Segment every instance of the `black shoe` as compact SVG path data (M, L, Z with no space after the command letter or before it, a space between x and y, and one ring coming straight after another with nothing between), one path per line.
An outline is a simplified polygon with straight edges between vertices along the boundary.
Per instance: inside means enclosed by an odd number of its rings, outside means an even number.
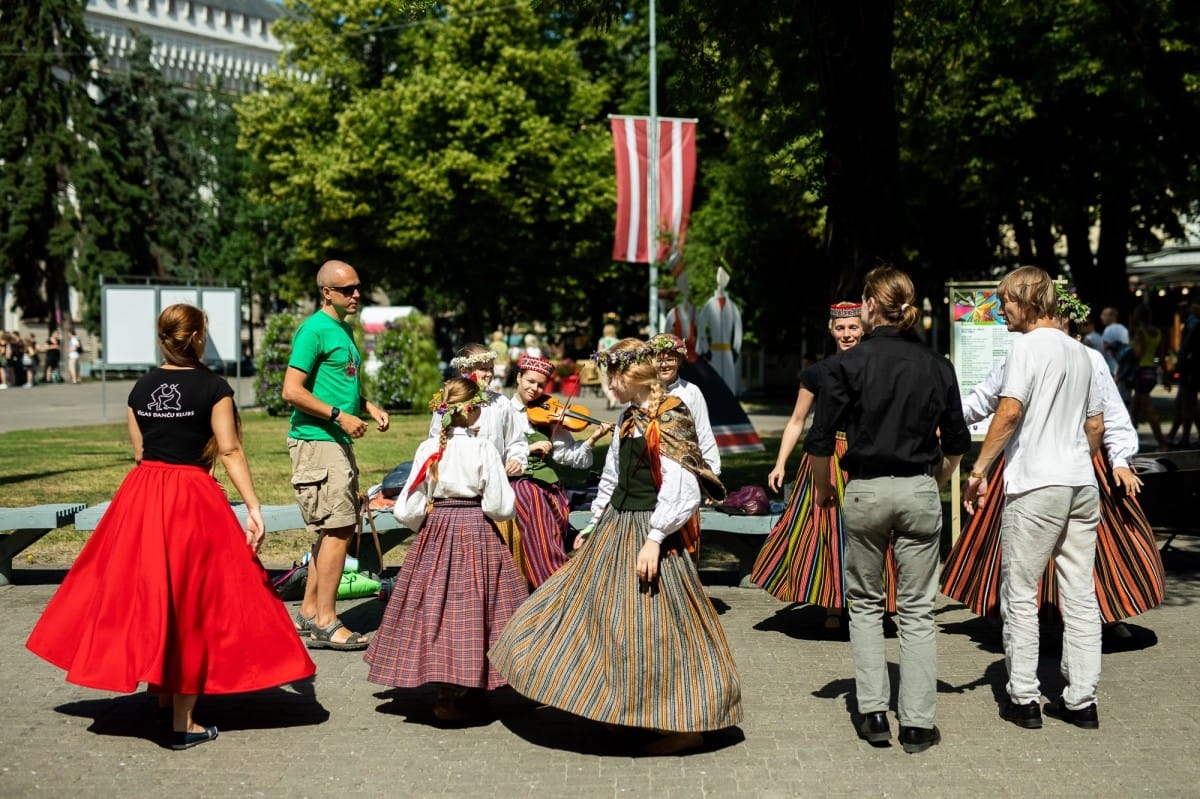
M1093 703L1083 708L1075 710L1067 708L1060 697L1059 701L1049 702L1045 705L1045 713L1049 716L1085 729L1099 729L1097 705Z
M886 712L872 712L865 715L858 726L859 737L871 743L881 743L889 741L892 737Z
M914 754L921 752L941 742L940 730L935 726L931 728L921 728L900 726L899 738L903 749L906 753Z
M216 739L218 735L217 727L211 726L206 728L201 732L196 733L186 732L173 732L171 747L174 750L185 750Z
M1006 698L1004 702L1000 707L999 713L1000 717L1015 724L1020 727L1028 729L1039 729L1043 726L1041 710L1037 702L1032 701L1024 705L1018 705Z

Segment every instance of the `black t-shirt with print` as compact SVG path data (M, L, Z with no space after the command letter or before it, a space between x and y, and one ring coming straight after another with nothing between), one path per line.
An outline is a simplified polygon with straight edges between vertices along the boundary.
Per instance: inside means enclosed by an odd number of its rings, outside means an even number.
M133 411L143 438L143 459L176 464L202 465L202 455L207 442L212 438L211 413L213 406L222 399L233 395L233 390L226 380L204 369L170 369L156 368L137 381L129 396L128 405Z

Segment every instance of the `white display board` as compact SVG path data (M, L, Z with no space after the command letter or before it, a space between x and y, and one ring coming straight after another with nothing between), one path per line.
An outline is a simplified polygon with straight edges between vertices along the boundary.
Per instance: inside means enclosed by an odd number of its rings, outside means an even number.
M1006 359L1012 337L1017 334L1009 332L1003 318L996 283L946 283L947 294L950 299L950 351L963 398L989 374L996 365ZM974 439L981 440L985 438L991 417L969 427Z
M208 315L208 341L205 358L207 362L241 363L241 288L225 288L151 285L103 285L101 289L101 328L105 369L127 369L152 368L161 362L162 358L157 346L157 319L162 310L173 304L186 303L200 307Z

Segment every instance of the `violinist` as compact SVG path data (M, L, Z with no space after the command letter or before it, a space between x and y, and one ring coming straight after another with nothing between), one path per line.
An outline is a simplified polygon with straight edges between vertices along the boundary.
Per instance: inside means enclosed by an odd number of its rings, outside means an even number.
M535 589L567 562L566 537L570 531L568 498L559 478L550 461L575 469L587 469L593 465L593 446L612 430L612 425L601 423L588 438L577 441L563 423L569 410L564 408L548 419L544 407L548 400L544 388L553 371L553 364L545 358L526 355L518 359L516 389L510 403L525 424L525 434L528 445L528 465L522 478L512 481L516 495L517 523L521 531L526 575ZM531 422L530 409L541 412L533 414Z

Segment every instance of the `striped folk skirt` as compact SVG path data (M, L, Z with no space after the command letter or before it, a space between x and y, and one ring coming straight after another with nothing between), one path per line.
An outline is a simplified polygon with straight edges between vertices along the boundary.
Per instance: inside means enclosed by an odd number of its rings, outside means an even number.
M1097 597L1103 621L1109 623L1140 614L1161 603L1164 595L1164 570L1153 531L1137 500L1113 484L1106 459L1100 453L1092 459L1100 490L1101 519L1098 526L1094 578ZM1000 532L1003 501L1003 491L990 491L949 553L942 574L942 593L962 603L978 615L998 618L1001 556ZM1039 594L1039 605L1058 604L1058 592L1053 559L1042 578ZM1000 458L988 483L997 486L1002 484L1003 462Z
M546 485L530 479L520 479L512 482L516 500L516 520L521 533L521 546L525 563L525 573L531 585L536 588L542 584L569 560L565 547L565 537L569 527L569 503L564 489L560 484Z
M492 522L483 515L478 500L437 500L404 560L380 626L363 658L369 666L368 681L382 685L411 688L430 683L447 683L469 688L494 689L505 685L502 675L489 664L486 654L527 594L526 584Z
M732 656L715 611L702 586L691 558L669 538L663 549L658 579L648 589L641 586L635 572L636 556L644 543L651 511L616 511L610 507L604 513L590 541L520 607L489 654L492 662L518 692L538 702L602 723L672 732L700 732L728 728L742 719L740 683Z
M840 508L845 491L846 475L839 466L846 449L846 437L839 433L830 467L832 481L837 493L838 505L833 508L814 508L811 461L807 453L803 454L786 509L768 535L751 572L751 581L782 601L816 605L827 608L842 608L846 607L844 577L844 534ZM896 613L896 565L893 552L889 547L884 577L887 613Z

